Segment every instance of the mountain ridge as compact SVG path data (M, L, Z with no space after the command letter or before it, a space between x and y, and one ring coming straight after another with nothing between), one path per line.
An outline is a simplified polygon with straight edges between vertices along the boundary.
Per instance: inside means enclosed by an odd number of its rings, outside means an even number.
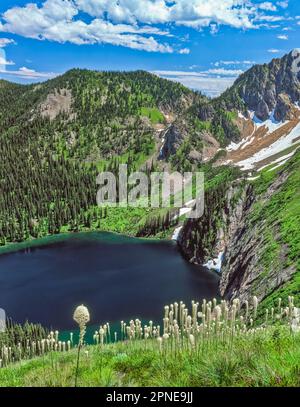
M237 286L234 282L237 270L241 269L246 276L250 266L232 261L239 249L239 258L247 257L238 238L244 220L234 213L244 214L243 208L236 205L248 191L254 204L265 201L263 194L243 185L251 185L250 172L263 181L270 169L274 175L274 185L281 176L276 167L282 165L289 178L293 171L286 166L299 146L300 113L295 98L298 94L298 84L291 90L286 78L290 77L292 62L291 53L280 59L275 59L269 64L253 67L239 78L231 88L218 98L211 100L180 85L144 71L126 72L102 72L73 69L61 76L40 84L18 85L4 81L0 82L0 155L7 158L0 163L0 241L2 245L57 233L84 230L112 230L142 236L168 236L178 221L171 212L144 210L103 210L96 205L96 176L101 169L116 172L120 163L128 163L129 172L136 170L205 170L208 178L207 205L209 212L198 222L185 222L180 236L182 249L188 260L201 264L217 255L219 251L225 251L224 274L228 276L227 286ZM270 93L262 91L276 72L282 80L279 84L273 83L270 101L265 99ZM268 107L267 121L259 121L255 113L262 113L260 107L264 102ZM248 101L254 79L249 78L255 71L260 80L253 89L253 100ZM261 249L269 248L270 235L259 243ZM286 222L285 227L294 234L297 246L298 233ZM283 114L282 123L274 120L277 105L277 114ZM283 247L286 243L279 239L273 245ZM251 264L252 269L261 270L257 261ZM299 272L297 268L289 275L290 279ZM278 210L285 214L283 203ZM224 285L222 292L231 294ZM276 218L270 226L270 231L276 223ZM229 272L227 264L232 266L233 272ZM236 241L235 249L229 244ZM283 74L283 66L288 71Z

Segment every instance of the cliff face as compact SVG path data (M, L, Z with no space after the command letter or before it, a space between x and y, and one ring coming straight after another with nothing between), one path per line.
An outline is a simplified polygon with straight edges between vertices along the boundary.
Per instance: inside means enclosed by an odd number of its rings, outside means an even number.
M223 252L227 246L243 218L244 210L248 194L248 189L242 180L233 182L221 183L216 187L207 192L205 198L204 215L199 219L189 219L185 224L181 232L179 243L185 257L191 262L197 264L203 264L209 259L218 257L218 253Z
M266 202L275 194L280 192L288 176L288 172L283 172L279 176L267 189L262 195L256 194L255 188L248 187L239 217L233 216L232 221L235 226L230 232L225 252L224 261L220 284L220 292L222 296L229 299L238 297L242 300L249 299L252 295L256 295L260 301L273 291L289 280L296 271L295 265L286 266L286 257L289 250L285 243L281 241L280 227L275 223L270 224L262 215L255 219L255 212L257 208L261 203ZM266 264L267 257L271 264ZM274 237L269 235L274 233Z
M295 289L295 280L300 274L300 208L299 204L300 186L300 150L292 160L279 170L263 173L259 180L251 183L240 181L236 181L228 185L218 188L218 192L208 190L206 198L206 210L203 217L198 220L187 220L181 234L180 246L185 256L193 263L202 264L209 258L215 258L220 251L224 252L220 285L220 293L224 298L231 299L239 297L242 301L256 295L260 301L275 293L284 286L288 292ZM300 288L297 284L298 292L291 291L291 295L300 295Z

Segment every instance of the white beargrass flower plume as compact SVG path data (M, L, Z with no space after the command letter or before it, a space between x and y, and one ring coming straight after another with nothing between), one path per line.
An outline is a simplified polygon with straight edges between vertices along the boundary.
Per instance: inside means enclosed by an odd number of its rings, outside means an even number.
M255 296L253 296L253 313L254 319L255 319L257 315L258 301L257 297Z
M74 321L78 324L80 332L79 337L79 342L80 346L82 346L86 330L86 326L87 324L90 320L90 315L88 309L83 305L79 305L75 310L73 316Z
M245 300L245 317L246 321L248 320L249 312L249 304L248 300Z
M88 309L83 305L79 305L75 310L73 316L74 321L77 322L80 331L79 336L78 352L77 357L76 373L75 378L75 387L77 387L78 370L79 366L80 351L84 341L84 338L86 330L86 326L87 324L90 320L90 315Z
M281 313L281 309L282 299L280 298L278 298L278 312L279 316Z
M192 350L195 349L195 338L193 334L190 334L189 336L189 340Z
M177 321L178 319L178 304L176 301L174 304L174 317Z

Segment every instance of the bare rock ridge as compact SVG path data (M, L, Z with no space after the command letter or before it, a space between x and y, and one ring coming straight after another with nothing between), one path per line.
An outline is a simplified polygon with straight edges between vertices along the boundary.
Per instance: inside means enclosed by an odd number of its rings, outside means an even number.
M232 88L225 92L220 99L223 101L230 100L229 106L237 108L243 105L247 110L254 111L257 118L264 121L268 119L273 111L276 120L281 121L289 120L292 114L291 110L292 106L300 100L300 50L294 50L280 59L274 59L268 64L256 65L243 74L237 79ZM237 105L238 98L242 102L240 106Z
M48 94L46 100L40 106L40 113L43 118L47 117L51 120L53 120L61 113L70 113L72 101L72 92L68 89L58 89L60 90L55 89L53 93Z

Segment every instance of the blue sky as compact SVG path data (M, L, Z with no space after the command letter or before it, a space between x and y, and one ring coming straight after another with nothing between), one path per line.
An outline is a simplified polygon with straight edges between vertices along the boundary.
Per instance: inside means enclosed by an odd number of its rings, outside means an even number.
M103 70L129 70L142 69L154 72L163 77L179 81L192 88L200 90L211 96L216 96L234 81L239 74L255 63L269 62L273 57L279 57L293 49L300 47L300 0L278 0L274 1L252 0L38 0L1 0L0 9L0 77L12 81L27 83L45 80L74 67Z

